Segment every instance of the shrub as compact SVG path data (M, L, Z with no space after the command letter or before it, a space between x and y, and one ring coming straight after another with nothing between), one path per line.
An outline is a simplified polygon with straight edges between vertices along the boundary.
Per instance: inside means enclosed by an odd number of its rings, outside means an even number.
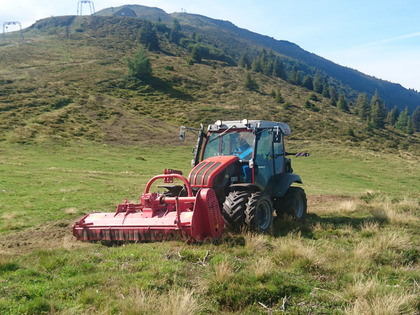
M252 79L251 75L248 71L246 74L245 81L245 88L251 91L255 91L258 90L259 87L256 81Z
M147 82L152 76L152 69L150 61L146 53L143 49L139 49L132 59L126 58L126 62L129 74L128 73L129 77L145 82Z
M311 93L310 97L309 95L309 100L313 101L318 102L319 100L316 94L315 93Z

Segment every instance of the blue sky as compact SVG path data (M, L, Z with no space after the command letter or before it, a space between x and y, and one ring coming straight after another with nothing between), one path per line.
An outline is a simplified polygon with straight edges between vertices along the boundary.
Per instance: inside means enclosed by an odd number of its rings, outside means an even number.
M320 0L316 1L304 0L192 0L93 0L96 11L108 7L129 4L139 4L163 9L168 13L185 11L189 13L201 14L212 18L230 21L239 27L281 40L287 40L296 44L302 48L341 65L356 69L367 74L420 91L420 0ZM40 19L51 16L76 14L78 0L0 0L0 22L19 20L25 28ZM89 8L86 3L83 7L83 13L89 13ZM9 30L16 29L16 26L10 26Z

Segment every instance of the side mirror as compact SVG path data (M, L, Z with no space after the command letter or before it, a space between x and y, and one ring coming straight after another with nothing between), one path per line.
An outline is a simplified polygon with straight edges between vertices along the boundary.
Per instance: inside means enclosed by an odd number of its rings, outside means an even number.
M281 134L280 130L278 126L277 125L274 131L275 131L273 142L274 141L276 143L281 143Z
M179 138L180 142L184 142L185 141L185 137L186 129L184 126L181 126L180 129L180 133Z

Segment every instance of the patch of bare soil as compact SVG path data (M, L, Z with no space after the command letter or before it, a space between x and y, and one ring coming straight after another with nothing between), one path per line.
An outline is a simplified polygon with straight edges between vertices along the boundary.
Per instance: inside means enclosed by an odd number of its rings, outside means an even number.
M317 212L317 210L325 210L333 207L337 207L337 205L344 203L342 202L354 201L359 198L356 197L340 195L317 195L313 196L307 196L307 202L308 212Z
M339 202L357 199L356 197L340 195L316 195L314 196L307 196L308 204L315 204L331 202Z
M34 250L52 249L63 248L70 249L76 247L88 246L87 244L76 240L72 233L71 227L74 222L66 221L60 221L48 223L41 226L31 228L16 232L3 235L0 235L0 255L10 256L13 255L22 255L30 252Z
M167 122L145 116L135 116L127 112L119 112L119 115L115 115L110 123L98 123L100 124L105 135L103 142L122 145L134 145L140 142L150 145L180 145L180 141L178 140L179 126L176 126Z

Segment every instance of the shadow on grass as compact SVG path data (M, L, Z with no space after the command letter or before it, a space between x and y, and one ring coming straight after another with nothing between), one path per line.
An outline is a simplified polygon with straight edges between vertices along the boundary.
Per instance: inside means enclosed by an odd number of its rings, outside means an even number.
M331 227L331 229L336 230L346 227L350 227L356 230L360 230L363 225L370 222L376 222L382 225L389 222L385 216L381 217L374 216L370 217L351 217L345 216L325 217L321 217L316 214L307 214L306 218L304 222L295 221L289 218L275 218L273 225L273 237L283 237L293 233L299 233L302 237L309 238L315 238L313 231L314 226L318 224Z
M127 77L123 85L125 89L134 90L140 90L146 85L150 86L151 90L152 90L167 94L172 98L188 101L193 101L195 100L193 96L178 89L174 88L171 82L153 76L146 81L148 82L143 82L138 80L134 80Z

